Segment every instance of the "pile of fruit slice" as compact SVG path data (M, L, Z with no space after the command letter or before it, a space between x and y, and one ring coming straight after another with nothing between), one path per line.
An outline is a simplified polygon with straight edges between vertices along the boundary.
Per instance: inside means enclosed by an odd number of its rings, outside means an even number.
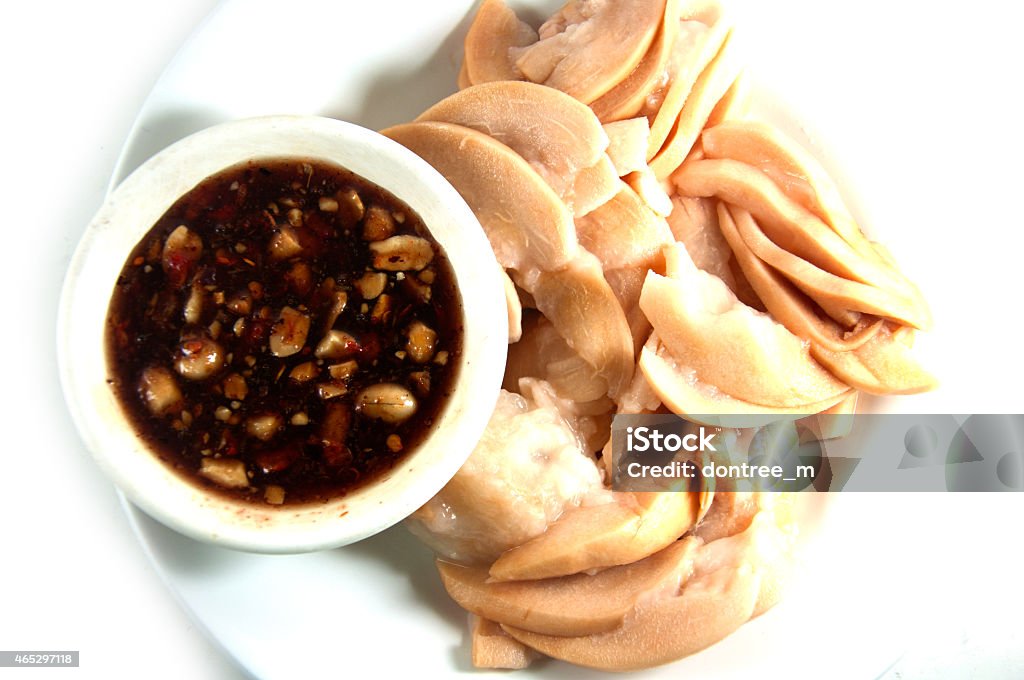
M617 413L672 412L693 419L713 415L853 413L859 391L880 394L920 392L935 385L910 352L914 332L931 324L927 304L882 247L866 238L829 177L809 152L750 114L729 18L712 0L571 0L535 31L500 0L484 0L467 34L458 91L410 122L382 131L438 168L466 200L486 232L505 277L510 325L506 391L526 396L516 414L547 408L565 421L589 459L609 477L610 418ZM775 602L796 529L788 498L779 493L743 500L738 494L632 493L576 488L538 515L547 518L512 545L489 544L486 530L475 535L472 564L438 563L445 585L456 601L481 618L474 626L475 662L485 666L524 666L533 651L606 670L646 667L682 657L718 640ZM455 504L464 515L492 513L495 497L471 491L469 466L413 521L434 546L459 532L434 520Z

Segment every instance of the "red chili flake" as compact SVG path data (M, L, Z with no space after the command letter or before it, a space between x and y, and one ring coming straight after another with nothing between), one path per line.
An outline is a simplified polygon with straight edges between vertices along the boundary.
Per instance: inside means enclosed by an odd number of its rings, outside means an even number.
M221 453L227 456L236 456L239 452L239 446L237 437L229 430L224 430L222 433L221 441L219 449Z
M248 330L249 340L252 342L259 342L265 338L269 328L269 324L263 321L255 321L249 325Z
M210 212L210 216L214 221L225 222L232 220L237 214L237 206L229 204L225 204Z
M182 286L186 283L190 276L195 263L190 254L184 251L170 253L165 256L163 262L165 272L167 276L168 282L172 287L178 288Z
M335 231L332 225L319 213L312 213L306 217L304 223L306 227L314 232L322 238L329 239L335 237Z
M358 360L362 362L374 362L379 356L382 348L379 336L376 333L368 332L361 335L360 343L353 348L356 352Z

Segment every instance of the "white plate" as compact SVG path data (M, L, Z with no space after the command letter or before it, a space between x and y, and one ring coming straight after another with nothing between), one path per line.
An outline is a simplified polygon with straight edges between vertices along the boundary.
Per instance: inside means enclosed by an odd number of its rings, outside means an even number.
M303 113L330 115L374 128L407 120L454 89L461 42L474 4L469 0L438 2L360 2L305 0L227 0L200 27L162 77L142 111L119 164L114 183L153 153L191 132L225 120L260 114ZM471 672L464 614L441 589L429 552L398 528L347 549L310 555L280 557L247 555L199 544L170 531L126 504L139 537L160 573L201 627L250 673L261 678L297 678L323 675L361 677L371 672L406 673L434 677ZM643 673L643 677L750 677L877 678L897 657L914 618L916 590L885 572L906 552L899 547L905 497L859 494L832 499L827 530L815 536L792 593L781 605L711 649L672 665ZM848 117L862 110L835 102L841 91L810 53L829 44L818 30L807 34L805 46L793 45L793 22L804 10L812 13L802 26L811 28L817 3L793 1L768 9L756 3L731 3L747 38L754 80L766 101L787 102L787 108L764 104L767 114L816 148L840 179L864 177L871 157L847 145L843 164L836 161L820 140L850 127ZM921 233L886 225L881 234L928 293L941 287L941 274L911 247ZM548 660L525 673L524 677L587 677L593 673ZM559 6L557 0L521 0L512 4L534 19ZM846 183L846 192L871 232L872 217L888 210L859 199ZM948 403L941 394L921 402L886 401L883 408L931 410ZM864 55L869 73L887 55Z

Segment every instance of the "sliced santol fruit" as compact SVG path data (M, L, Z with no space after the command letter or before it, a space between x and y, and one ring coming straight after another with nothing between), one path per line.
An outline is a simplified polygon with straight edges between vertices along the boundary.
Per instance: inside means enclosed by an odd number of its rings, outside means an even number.
M464 45L465 57L465 69L468 83L475 84L505 80L521 80L523 76L514 65L511 50L535 43L538 39L537 32L525 22L520 21L513 11L501 0L484 0L468 30Z
M604 272L605 277L624 311L634 342L634 354L637 354L650 334L651 324L639 306L639 299L648 268L642 265L618 269L608 270ZM656 269L660 269L660 263Z
M723 549L718 559L736 559L735 554L742 554L744 561L754 565L760 580L757 600L751 617L759 616L777 603L789 578L798 529L794 519L793 507L795 494L786 492L753 494L753 512L751 517L740 524L732 527L726 537L716 540L705 538L709 546L731 547L732 551ZM738 493L725 495L742 495Z
M741 71L715 106L707 120L707 127L716 126L726 121L738 120L745 117L749 106L749 80ZM702 154L704 145L700 145Z
M792 140L768 125L753 121L731 121L706 130L702 137L705 153L708 158L729 158L746 163L757 168L774 181L787 196L820 218L863 257L888 266L896 280L895 293L908 300L917 321L911 324L923 328L930 324L930 315L918 289L899 274L891 258L878 252L876 245L869 242L846 207L837 187L817 160Z
M780 498L768 508L758 511L746 529L739 533L704 544L693 552L691 572L684 575L677 592L666 591L639 603L620 626L611 631L584 636L555 636L532 632L505 624L501 625L510 635L543 654L583 666L608 671L638 670L670 662L698 651L722 639L752 617L762 613L776 602L790 569L796 526L788 509L789 500Z
M435 122L419 122L391 127L381 133L408 148L432 165L459 191L481 223L499 262L505 268L539 267L543 269L555 269L563 266L575 256L577 249L576 234L571 215L557 195L521 157L506 146L484 134L462 126Z
M765 496L763 492L759 493L748 491L722 491L715 492L712 503L703 519L694 530L693 535L707 543L746 532L760 510Z
M620 190L610 201L576 221L576 229L580 245L599 259L604 269L614 269L637 266L651 267L656 263L663 247L673 242L672 233L665 220L652 211L627 184L620 182Z
M733 159L755 167L767 175L792 199L828 223L839 235L864 256L878 257L846 207L837 187L814 157L777 129L762 122L748 120L723 122L705 130L702 135L702 144L706 158Z
M717 199L674 196L673 200L673 211L667 219L674 236L686 249L681 254L689 254L687 268L692 264L722 280L741 302L759 311L766 311L765 306L739 266L729 244L723 236L717 215Z
M623 80L606 93L592 102L590 106L602 122L610 122L637 116L643 108L648 95L657 88L669 65L679 28L679 7L681 0L667 0L662 22L648 51L634 70Z
M530 377L519 380L519 390L524 397L541 407L554 409L571 428L592 463L596 463L590 456L604 447L611 437L611 425L614 402L606 396L585 402L579 401L574 397L565 398L559 395L551 384L539 379ZM612 492L602 489L585 499L590 503L607 496Z
M674 195L672 199L673 203L673 210L667 220L675 240L683 244L695 266L719 277L728 283L728 263L732 255L731 251L721 232L717 219L717 200L712 198L699 198Z
M843 323L850 312L861 312L884 317L917 326L925 321L914 300L908 300L893 292L839 277L821 269L779 247L767 237L749 213L740 209L735 216L735 227L746 245L757 257L786 277L790 282L810 297L832 316L832 310L840 310L832 317Z
M440 492L415 512L405 525L441 557L462 563L490 564L504 552L542 534L567 508L577 506L583 498L604 493L600 472L592 458L583 451L581 439L556 407L535 402L526 395L515 394L502 390L486 428L466 462Z
M622 178L636 193L647 206L657 214L667 218L673 210L673 204L662 182L660 182L648 166L639 171L631 173Z
M850 390L820 402L809 403L790 407L771 407L731 397L713 386L699 381L694 370L680 364L661 343L657 333L653 333L641 352L638 368L660 400L674 413L687 416L689 420L707 425L720 425L721 416L726 416L731 427L756 427L764 424L765 416L796 415L817 413L830 407L847 396Z
M913 355L909 346L913 331L905 327L893 329L890 324L884 324L878 332L860 347L852 351L837 353L812 344L810 353L823 365L845 382L856 388L872 394L912 394L933 390L938 384L936 378L921 366Z
M682 164L693 147L712 112L739 74L740 64L730 36L726 37L718 53L704 69L691 88L677 119L663 146L650 161L651 169L659 179L666 179Z
M630 74L639 63L651 45L665 10L666 0L571 0L542 25L539 32L540 40L524 48L512 48L515 65L529 80L556 88L587 104L606 93Z
M837 276L898 293L905 298L919 301L916 305L923 327L930 325L930 314L918 291L898 273L885 263L861 255L818 217L790 198L766 175L752 166L729 159L707 159L683 164L672 176L672 181L681 195L697 197L716 196L728 204L739 206L751 213L770 239L781 248Z
M579 172L596 164L609 145L609 139L597 118L588 107L558 90L528 82L505 81L477 85L449 96L420 115L416 121L434 121L456 124L479 131L506 145L525 159L562 199L568 195Z
M607 153L613 164L619 177L647 168L646 147L650 129L648 120L644 117L630 119L607 123L603 127L609 141Z
M818 414L799 419L796 424L801 443L813 440L820 441L845 437L852 431L860 392L852 391L848 396L830 408L825 410Z
M675 278L668 278L649 272L641 295L640 304L664 344L679 363L695 370L699 380L712 385L729 395L741 400L773 407L790 408L831 399L846 391L849 387L838 381L811 358L805 342L768 316L746 306L716 277L693 267Z
M539 655L536 651L524 645L507 634L498 623L470 614L471 658L474 667L478 668L518 670L528 667Z
M648 159L653 159L661 150L675 127L690 93L701 74L717 55L732 29L730 22L721 15L720 7L710 3L681 21L672 56L667 89L661 92L653 93L648 97L648 107L656 103L656 108L643 112L653 117L647 153Z
M463 608L479 616L504 624L547 635L578 636L610 631L621 624L640 599L666 588L677 588L700 541L693 538L684 538L640 561L606 569L594 574L576 574L560 577L525 581L491 582L487 568L462 566L438 560L437 567L448 594Z
M822 318L812 301L779 273L757 257L740 235L736 225L737 221L753 220L749 213L741 208L720 204L718 208L720 228L731 248L745 276L774 318L795 334L831 351L842 352L855 349L868 340L881 324L880 320L870 324L867 331L856 333L844 333L842 328L830 319Z
M583 169L575 176L572 188L561 197L576 218L582 217L609 201L620 190L621 184L611 160L603 153L601 157L594 165Z
M533 296L536 307L551 321L558 332L574 350L607 380L610 396L614 397L628 385L634 367L632 336L622 308L602 274L600 262L592 255L581 248L578 256L562 270L547 272L534 270L519 273L518 284Z
M629 386L617 400L617 414L630 414L655 413L661 408L662 402L654 391L641 371L637 369ZM611 448L604 452L608 459L603 461L608 468L608 474L611 475ZM701 514L704 510L702 497L701 502Z
M464 58L458 73L456 82L457 86L460 90L470 87L472 83L469 79L467 63Z
M704 520L713 504L715 493L714 487L703 480L701 489L698 493L698 512L696 522L697 527Z
M605 396L608 391L608 382L574 350L570 347L547 318L535 312L524 317L522 328L522 336L519 342L509 347L503 387L510 391L519 391L520 379L534 377L548 381L560 396L581 403L590 402Z
M718 641L733 632L752 616L759 597L761 577L756 568L742 559L741 548L732 538L703 546L694 562L694 572L683 582L681 591L638 606L621 626L607 633L573 637L543 635L506 625L502 627L513 637L546 655L586 667L610 671L638 670L667 663L696 652Z
M656 492L616 493L614 502L570 508L541 535L504 553L490 568L490 577L494 581L532 580L576 574L590 570L632 563L649 556L671 544L693 526L699 508L697 494L678 492Z
M508 340L510 344L518 342L522 336L522 306L514 284L511 279L503 269L501 273L506 302L508 321Z

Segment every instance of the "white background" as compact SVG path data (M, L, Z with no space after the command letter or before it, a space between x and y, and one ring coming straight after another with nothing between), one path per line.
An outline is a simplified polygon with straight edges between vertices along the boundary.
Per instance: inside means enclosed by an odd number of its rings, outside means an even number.
M132 532L114 490L81 448L63 404L55 364L55 319L62 274L81 232L100 205L117 158L136 115L163 68L215 3L210 0L147 2L104 0L97 2L4 3L0 15L0 58L3 203L11 210L3 225L2 271L7 327L0 342L4 359L2 423L5 432L0 483L0 649L81 650L81 669L0 669L0 677L128 677L229 679L243 676L191 623L149 565Z
M190 622L145 559L112 488L82 451L62 403L54 357L55 314L62 273L79 236L102 200L113 166L136 114L164 66L215 3L210 0L143 3L126 1L6 3L0 13L1 162L0 279L5 311L0 339L2 452L0 472L0 649L76 649L82 652L81 670L0 671L0 677L75 677L234 678L242 675ZM955 343L941 359L951 365L960 411L1021 412L1021 275L1024 112L1016 92L1024 59L1019 16L1010 16L1003 3L942 4L865 2L817 3L791 1L756 11L790 13L803 30L777 39L771 59L807 72L807 91L822 93L798 104L847 167L876 169L856 176L857 189L879 231L912 222L919 245L947 268L954 292L936 304ZM944 497L907 501L907 542L921 545L931 559L913 564L914 574L934 587L920 619L928 623L892 677L1007 677L1024 673L1024 644L1017 619L1023 605L1019 522L1024 505L1017 497Z

